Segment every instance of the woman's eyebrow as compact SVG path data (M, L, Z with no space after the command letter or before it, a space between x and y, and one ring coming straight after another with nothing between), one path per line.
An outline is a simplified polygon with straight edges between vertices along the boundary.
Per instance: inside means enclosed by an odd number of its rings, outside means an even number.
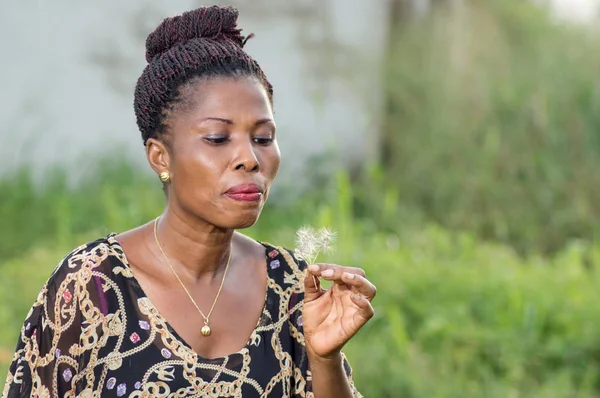
M216 117L208 117L201 120L200 123L203 123L207 121L216 121L228 124L233 124L233 121L229 119L222 118Z
M235 124L232 120L224 118L216 117L208 117L201 120L200 123L203 123L207 121L215 121L225 123L231 125ZM257 120L254 125L260 125L268 123L272 123L274 122L272 119L268 118L264 118Z

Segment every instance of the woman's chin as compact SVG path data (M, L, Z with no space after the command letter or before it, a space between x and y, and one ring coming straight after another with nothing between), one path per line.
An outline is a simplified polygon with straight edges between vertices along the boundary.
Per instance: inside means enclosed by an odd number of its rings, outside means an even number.
M258 221L261 212L259 208L254 212L245 212L246 214L241 215L235 219L228 223L232 229L243 229L251 227Z

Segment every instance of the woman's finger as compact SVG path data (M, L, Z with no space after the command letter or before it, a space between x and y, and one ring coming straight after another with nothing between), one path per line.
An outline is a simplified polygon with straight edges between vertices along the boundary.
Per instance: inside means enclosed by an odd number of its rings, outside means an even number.
M376 293L376 289L375 285L365 278L359 275L347 273L346 272L342 274L341 280L348 286L349 286L354 293L357 293L365 297L369 302L375 297Z
M344 284L341 278L344 273L347 273L364 277L365 273L363 269L351 267L344 267L339 265L331 264L313 264L309 266L309 270L313 275L317 275L327 280L332 281L339 284Z
M341 266L331 266L320 271L320 276L325 279L333 282L339 284L345 284L342 280L342 275L344 272Z
M376 296L376 289L374 285L364 277L358 274L344 271L345 267L330 265L323 270L317 271L316 266L321 264L310 265L310 269L317 275L319 275L325 279L331 281L339 285L347 285L353 292L361 294L371 300Z
M364 270L360 268L354 267L343 266L335 264L322 263L311 264L319 267L317 272L321 272L326 271L332 269L335 273L339 270L350 273L360 275L366 278L366 274Z
M307 272L305 272L304 283L305 302L309 302L318 298L322 295L323 291L320 281L318 276L317 276L311 271L311 267L309 266Z
M351 297L352 302L358 306L360 310L358 311L357 315L361 317L365 321L358 321L357 323L362 326L363 324L374 316L374 309L368 299L359 294L352 294Z

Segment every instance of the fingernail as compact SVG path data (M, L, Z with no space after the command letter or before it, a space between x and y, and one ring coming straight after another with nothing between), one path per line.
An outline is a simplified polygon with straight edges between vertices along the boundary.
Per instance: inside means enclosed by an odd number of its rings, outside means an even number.
M352 279L351 280L355 278L355 275L347 272L344 272L344 276L348 279Z
M330 269L328 269L321 272L321 276L326 277L332 277L334 273L334 270Z
M312 264L308 266L308 269L311 271L315 272L319 271L320 268L319 265L315 264Z

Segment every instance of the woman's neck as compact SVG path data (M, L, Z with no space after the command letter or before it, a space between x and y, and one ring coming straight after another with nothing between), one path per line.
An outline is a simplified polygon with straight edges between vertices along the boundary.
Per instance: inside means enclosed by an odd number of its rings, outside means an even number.
M234 230L220 229L201 220L184 217L167 209L157 220L155 227L156 235L152 238L158 240L164 255L157 246L158 260L168 266L167 260L181 278L197 281L203 280L210 283L213 279L221 277L232 253L232 241Z

